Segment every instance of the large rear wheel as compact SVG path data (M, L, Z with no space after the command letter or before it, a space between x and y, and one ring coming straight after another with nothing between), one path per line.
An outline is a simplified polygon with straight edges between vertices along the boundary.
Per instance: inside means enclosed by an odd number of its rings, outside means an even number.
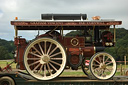
M92 56L91 60L90 58L89 68L93 76L99 79L104 79L102 80L106 79L109 79L114 76L115 72L116 72L116 68L117 68L115 59L109 54L105 52L100 52Z
M33 42L29 44L25 51L24 56L24 64L26 69L30 75L39 80L50 80L54 78L55 78L61 74L65 67L66 63L66 54L64 49L60 43L55 40L54 40L50 38L40 38L33 41Z

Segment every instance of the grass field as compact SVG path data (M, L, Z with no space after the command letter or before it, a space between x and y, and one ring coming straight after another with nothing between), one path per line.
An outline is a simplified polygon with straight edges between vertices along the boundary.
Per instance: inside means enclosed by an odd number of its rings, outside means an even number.
M5 61L0 61L0 67L3 68L8 65L6 64L8 63L9 65L12 61L7 62ZM14 62L11 66L12 68L16 68L16 64Z
M77 71L71 70L67 71L69 70L64 70L64 72L60 75L63 76L72 76L70 75L77 76L84 76L85 75L82 71L82 69L80 69ZM7 65L7 62L5 61L0 61L0 67L3 68ZM118 76L120 75L120 65L117 65L117 69L118 69L115 75ZM10 66L15 69L16 68L16 64L14 63ZM122 65L122 69L124 70L124 67L126 66ZM9 61L8 64L12 62L10 61ZM128 65L125 67L128 68ZM124 72L124 71L123 71L123 72Z

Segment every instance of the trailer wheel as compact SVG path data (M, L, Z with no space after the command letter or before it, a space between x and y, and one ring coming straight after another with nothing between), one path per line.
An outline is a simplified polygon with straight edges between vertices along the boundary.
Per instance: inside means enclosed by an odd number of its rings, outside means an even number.
M116 68L117 68L115 59L109 54L105 52L100 52L92 56L91 60L90 58L89 68L93 76L99 79L106 80L104 79L109 79L114 76L114 75L116 72Z
M0 85L15 85L15 84L14 80L10 77L6 76L2 77L0 79Z
M65 67L66 63L66 53L64 49L60 43L53 39L49 38L40 38L33 41L33 42L29 44L25 51L24 56L24 64L26 69L30 75L39 80L50 80L54 78L55 78L61 74Z

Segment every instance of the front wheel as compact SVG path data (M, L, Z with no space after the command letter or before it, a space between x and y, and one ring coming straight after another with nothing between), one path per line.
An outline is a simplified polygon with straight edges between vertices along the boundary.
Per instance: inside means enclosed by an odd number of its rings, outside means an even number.
M26 69L30 75L39 80L50 80L54 78L55 78L61 74L65 67L66 63L66 53L64 49L60 43L53 39L49 38L40 38L33 41L33 42L29 44L25 51L24 56L24 64Z
M91 60L90 58L89 68L93 76L99 79L106 80L104 79L109 79L114 76L114 75L116 72L116 68L117 68L115 59L109 54L105 52L100 52L92 56Z

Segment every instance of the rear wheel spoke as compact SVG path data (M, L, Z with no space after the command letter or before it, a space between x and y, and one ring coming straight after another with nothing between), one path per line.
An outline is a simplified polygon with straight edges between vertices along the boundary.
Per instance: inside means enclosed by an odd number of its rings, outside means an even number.
M39 70L39 74L42 70L43 66L42 64Z
M44 77L46 77L46 65L44 65Z
M32 48L41 56L42 54L33 46Z
M32 52L30 52L28 53L37 57L41 57L41 56Z
M35 62L28 65L31 66L36 64L40 62L38 61Z
M28 58L28 60L39 60L41 58Z
M49 58L52 60L62 60L62 58Z
M51 43L47 52L47 56L48 55L50 50L51 50L52 44L53 43Z
M51 76L51 73L52 75L51 70L49 66L47 62L47 64L48 70Z
M55 47L50 53L49 55L50 55L59 47Z
M58 70L50 63L49 63L51 67L52 65L52 68L56 71Z
M33 70L34 71L40 66L40 62Z
M45 46L44 50L45 48L45 55L46 53L47 48L46 45L46 40L44 43L44 48Z
M44 55L44 52L39 42L38 45L43 55Z
M60 64L51 60L50 62L51 62L59 66L62 66Z
M50 56L50 58L58 55L62 53L61 52L57 52L59 53L56 53Z

